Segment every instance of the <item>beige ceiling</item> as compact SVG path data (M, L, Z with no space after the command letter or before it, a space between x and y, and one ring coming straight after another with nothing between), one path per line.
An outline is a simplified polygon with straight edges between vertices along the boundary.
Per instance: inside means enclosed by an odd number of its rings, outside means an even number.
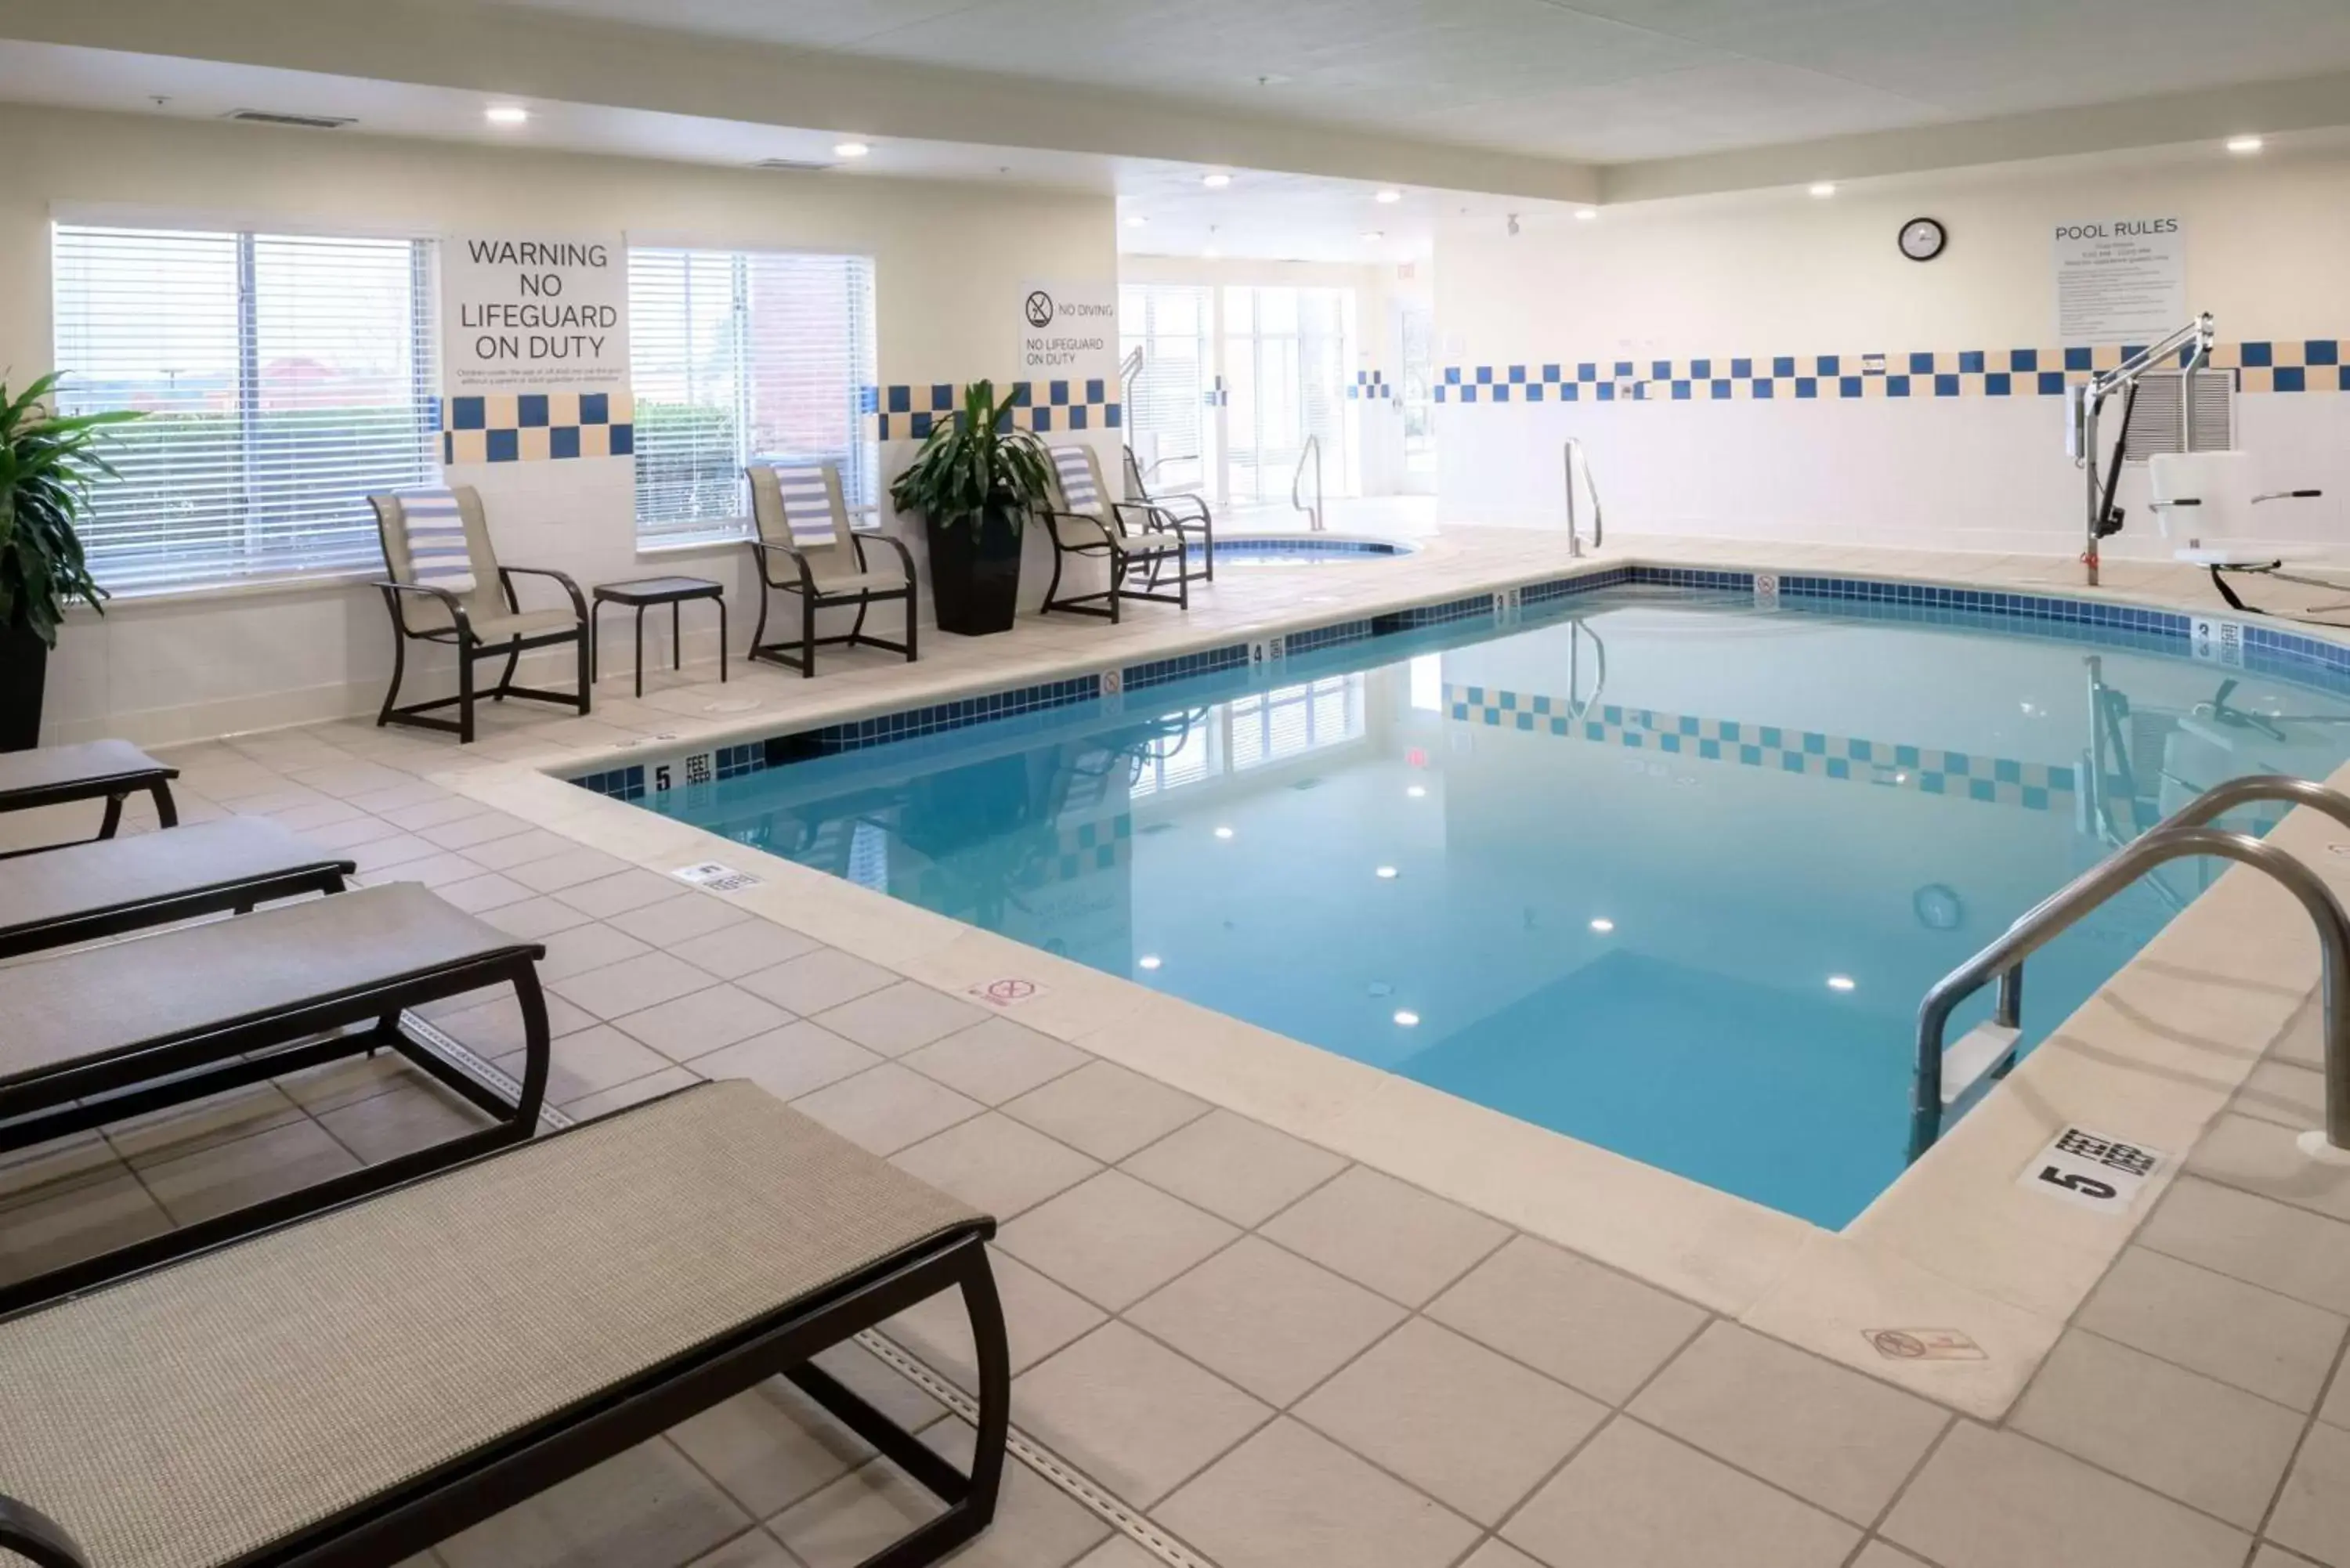
M2342 0L1581 0L1574 6L1547 0L452 0L452 4L533 8L912 64L1128 90L1265 119L1378 130L1388 135L1600 163L1675 157L1991 118L2350 69L2350 5Z

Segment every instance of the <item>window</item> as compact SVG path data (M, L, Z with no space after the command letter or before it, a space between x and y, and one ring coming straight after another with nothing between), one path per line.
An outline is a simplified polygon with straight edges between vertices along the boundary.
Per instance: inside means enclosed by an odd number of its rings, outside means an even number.
M1172 285L1131 285L1121 289L1121 358L1128 359L1139 351L1142 359L1128 387L1124 425L1151 492L1198 490L1207 483L1210 469L1208 395L1212 373L1210 363L1211 296L1204 286Z
M1232 765L1235 773L1306 754L1311 752L1358 740L1365 734L1364 676L1359 673L1326 678L1310 683L1284 687L1236 700L1230 705Z
M99 484L83 535L94 576L117 591L381 568L380 548L367 496L373 491L434 482L438 419L432 241L57 225L53 241L56 362L68 375L57 397L62 413L134 409L147 417L119 429L108 452L121 478Z
M1307 440L1318 439L1327 492L1347 494L1353 464L1347 443L1346 390L1353 379L1356 299L1351 289L1232 286L1224 289L1225 367L1231 388L1229 425L1231 489L1236 497L1256 500L1286 499Z
M876 375L873 266L868 256L638 249L629 255L638 527L639 538L743 533L749 505L742 467L756 455L837 462L850 506L873 503L878 488L875 443L867 438L865 415Z

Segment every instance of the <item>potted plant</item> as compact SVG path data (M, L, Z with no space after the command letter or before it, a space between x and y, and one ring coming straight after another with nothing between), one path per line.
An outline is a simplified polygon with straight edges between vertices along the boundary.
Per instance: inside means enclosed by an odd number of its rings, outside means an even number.
M1053 492L1050 464L1044 445L1032 431L1012 428L1013 394L997 403L992 383L983 379L968 386L962 412L935 425L911 463L890 486L891 501L900 512L919 512L925 523L936 620L941 630L964 635L985 635L1011 629L1016 610L1024 523L1030 512L1049 504Z
M59 380L55 373L37 379L17 396L0 384L0 752L29 749L37 743L47 658L67 605L79 601L100 610L107 592L89 575L75 524L88 508L91 487L99 477L115 473L98 450L101 427L139 417L128 410L60 418L44 401Z

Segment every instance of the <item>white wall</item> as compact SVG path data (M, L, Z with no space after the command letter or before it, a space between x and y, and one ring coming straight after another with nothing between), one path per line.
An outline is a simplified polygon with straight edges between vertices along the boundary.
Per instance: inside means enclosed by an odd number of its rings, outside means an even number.
M1579 361L2057 348L2051 227L2083 217L2176 214L2187 221L2189 308L2214 312L2221 341L2350 337L2350 160L2330 155L2234 160L2216 151L2126 166L2026 165L1847 188L1823 201L1798 190L1606 209L1595 222L1549 216L1511 239L1491 222L1455 221L1439 232L1437 285L1440 359L1465 368ZM2081 476L2064 454L2062 399L2049 397L1788 401L1783 383L1774 401L1457 404L1439 410L1441 509L1449 520L1561 525L1560 441L1571 434L1586 441L1613 526L1623 532L1778 537L2066 554L2079 550L2085 506ZM2350 513L2350 395L2246 393L2239 433L2267 487L2325 487L2326 500L2262 508L2262 534L2291 542L2341 539ZM2106 551L2120 556L2168 554L2145 509L2141 473L2123 486L2131 525ZM1917 265L1896 251L1898 228L1921 213L1942 220L1950 240L1940 259Z
M10 149L11 177L0 186L0 361L18 381L50 367L48 226L56 211L165 214L212 223L426 234L536 225L557 236L624 231L638 243L844 251L875 257L880 384L1016 379L1017 291L1031 279L1110 279L1116 269L1110 200L1016 189L722 171L691 166L22 109L0 109L0 141ZM374 590L343 584L255 594L114 601L104 618L76 615L52 659L45 733L58 739L114 732L159 742L369 711L380 701L390 662L390 631ZM738 655L756 613L742 548L641 557L635 547L632 464L619 458L454 467L448 477L482 488L502 559L568 570L584 584L672 569L727 581ZM714 631L688 628L687 657L714 653ZM885 480L912 449L893 441L881 452Z

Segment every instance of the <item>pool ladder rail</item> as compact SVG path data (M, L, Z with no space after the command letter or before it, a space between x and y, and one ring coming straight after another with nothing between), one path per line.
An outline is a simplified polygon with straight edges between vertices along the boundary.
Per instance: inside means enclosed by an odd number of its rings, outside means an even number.
M1296 469L1293 473L1292 509L1307 514L1312 533L1325 531L1321 448L1318 434L1309 434L1301 451ZM1313 474L1313 500L1310 506L1302 499L1301 489L1310 459Z
M1584 486L1590 495L1593 524L1590 545L1595 553L1604 543L1604 516L1595 483L1579 440L1568 437L1563 447L1565 508L1570 558L1581 557L1585 553L1579 529L1576 499L1576 468L1580 457Z
M2317 783L2282 775L2253 775L2229 781L2209 790L2021 916L2004 933L1929 990L1919 1011L1909 1159L1917 1160L1939 1138L1949 1108L1986 1080L2002 1076L2013 1066L2020 1040L2023 962L2032 953L2160 864L2188 857L2218 857L2259 868L2299 899L2316 929L2321 949L2325 1127L2302 1139L2304 1151L2350 1158L2350 918L2316 874L2292 854L2253 836L2208 826L2229 811L2255 801L2284 801L2310 806L2350 828L2350 797ZM1994 981L1998 986L1992 1016L1945 1048L1949 1020L1960 1002Z

